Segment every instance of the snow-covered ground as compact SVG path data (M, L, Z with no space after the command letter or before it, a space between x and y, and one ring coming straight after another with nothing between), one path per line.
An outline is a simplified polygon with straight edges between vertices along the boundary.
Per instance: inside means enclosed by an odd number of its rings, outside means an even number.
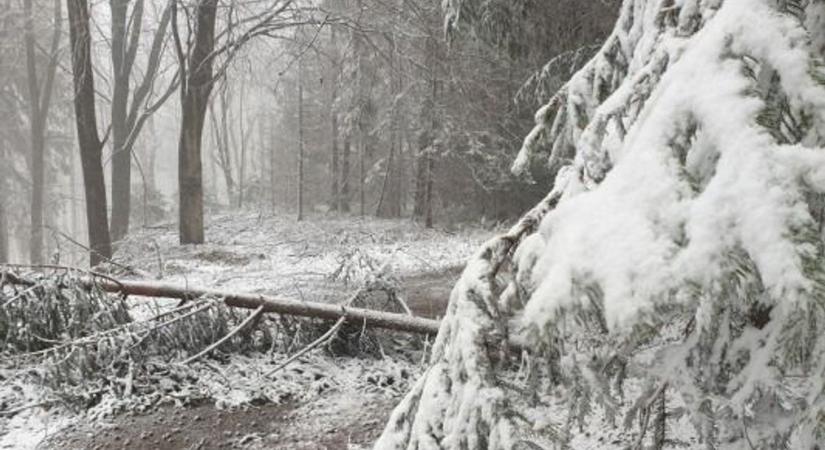
M178 246L175 225L140 230L119 246L114 260L165 282L243 292L261 292L305 300L338 302L343 300L372 274L380 270L401 280L410 277L442 285L438 295L447 292L456 268L494 231L479 229L463 229L453 232L425 229L406 220L385 220L332 217L321 217L298 223L293 218L246 213L213 217L207 230L207 245ZM83 447L98 442L103 449L117 441L95 441L96 430L106 425L132 427L133 420L119 414L133 409L150 411L162 404L183 406L195 399L209 399L221 410L264 404L290 404L286 417L300 422L288 430L295 445L324 431L330 440L343 439L355 446L357 440L371 438L383 425L387 411L421 370L420 351L416 350L401 356L372 359L333 357L317 350L293 363L271 380L261 380L261 376L290 355L233 356L221 364L204 360L181 370L197 370L197 381L186 382L161 380L157 394L145 399L122 399L105 392L99 404L82 414L67 413L53 396L32 384L26 371L35 369L0 364L0 413L31 406L13 414L0 415L0 449L27 449L39 446L48 435L47 448ZM347 419L326 417L361 408L360 433L346 435ZM266 448L274 442L264 431L247 440L248 445ZM147 309L145 299L129 300L136 311ZM337 425L318 430L320 422ZM284 428L274 427L283 436ZM170 435L166 444L175 442Z

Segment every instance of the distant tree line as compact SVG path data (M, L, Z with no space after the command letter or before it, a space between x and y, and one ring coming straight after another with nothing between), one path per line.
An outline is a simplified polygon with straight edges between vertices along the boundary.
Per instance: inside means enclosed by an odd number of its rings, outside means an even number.
M543 63L552 56L586 52L610 29L616 9L597 2L503 2L495 14L521 14L542 19L542 26L501 29L445 30L443 12L437 3L412 0L324 0L308 6L287 0L260 3L241 0L113 0L92 6L83 0L5 0L0 29L0 178L0 260L29 258L32 264L67 259L67 246L85 245L92 265L111 257L113 246L137 226L175 219L182 243L204 243L205 213L230 207L292 212L300 219L317 211L392 218L410 217L426 225L482 218L500 220L515 216L542 195L554 169L536 169L534 185L512 178L506 170L531 124L536 96L518 96L520 90L546 88L578 62L569 56L550 77ZM176 193L160 185L171 153L160 151L171 140L177 141ZM514 46L506 33L533 33L534 47ZM152 119L159 114L174 119L175 139Z

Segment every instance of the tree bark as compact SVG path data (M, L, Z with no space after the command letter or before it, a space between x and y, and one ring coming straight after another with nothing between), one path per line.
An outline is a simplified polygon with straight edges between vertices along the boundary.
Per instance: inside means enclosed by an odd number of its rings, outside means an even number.
M339 173L340 160L339 147L339 136L338 115L336 109L336 104L338 96L339 72L340 56L338 52L338 48L336 27L332 26L330 33L331 60L328 72L328 76L330 89L329 108L331 145L330 152L331 160L330 171L331 175L330 186L330 205L332 210L339 211L340 202L338 198L340 194Z
M33 8L33 0L24 0L24 41L28 90L30 145L30 166L32 178L32 190L30 214L30 259L32 263L43 263L43 210L45 187L45 130L50 107L53 83L58 62L57 57L62 29L62 17L60 0L55 0L54 11L54 27L49 56L42 87L39 78L35 51L37 44L35 38Z
M218 99L220 103L221 112L220 121L216 118L214 101L210 103L209 108L216 151L218 156L217 161L224 178L228 203L231 205L234 199L235 185L232 170L232 159L228 141L227 104L228 106L227 98L226 87L224 84L219 91Z
M300 221L304 219L304 202L303 198L304 194L304 127L303 94L303 66L299 60L298 89L298 145L297 178L297 220Z
M349 200L350 188L350 175L351 143L350 136L345 136L341 160L340 187L340 191L338 199L339 211L344 212L350 212L350 204Z
M398 145L398 111L400 107L398 97L401 90L400 81L396 68L396 41L393 34L389 39L390 52L389 59L390 80L392 104L390 114L390 143L385 174L376 211L376 217L400 217L400 186L398 180L399 176L397 167L400 167L396 153L401 151Z
M214 49L214 42L217 0L199 0L195 7L196 19L194 45L188 59L185 82L181 85L182 97L182 123L179 142L179 238L181 244L199 244L204 242L203 182L202 175L202 134L209 97L213 85L212 68L213 62L211 54Z
M80 283L88 287L97 286L106 292L143 297L189 300L205 297L222 299L227 306L248 309L257 309L263 306L263 312L331 320L336 320L344 317L349 321L369 327L422 334L436 334L439 329L439 321L405 314L391 313L369 309L350 307L338 304L313 302L301 300L279 298L258 294L249 294L209 289L192 288L150 281L116 280L108 278L92 278L85 277L80 279ZM31 285L31 282L11 274L3 278L8 282Z
M144 0L137 0L129 18L128 11L129 0L110 0L111 20L111 52L112 66L111 137L112 146L111 191L112 208L111 217L111 238L116 241L121 239L128 233L130 221L131 205L131 175L132 151L137 138L143 126L153 111L167 98L172 88L153 106L149 112L141 111L151 92L160 66L161 54L170 18L170 5L164 10L154 34L149 52L148 61L143 79L139 85L132 91L130 85L134 64L142 30L144 10ZM129 98L131 93L132 99L130 105Z
M331 111L331 165L330 169L331 177L330 203L333 210L338 211L340 206L339 195L340 197L339 188L339 168L340 164L339 157L339 146L338 142L339 136L337 112Z
M269 117L268 149L269 161L269 178L270 206L271 210L274 214L276 207L277 193L276 195L277 187L277 183L276 172L277 162L275 146L275 135L274 118L271 114Z
M7 262L9 259L9 248L8 221L6 215L6 211L5 204L8 193L6 187L7 183L5 173L0 180L0 262ZM5 157L7 156L4 151L0 151L0 156ZM0 145L2 145L2 141L0 141Z
M111 244L108 226L106 193L102 163L102 145L97 130L94 82L94 73L91 61L91 42L88 5L86 0L66 0L68 9L74 92L74 103L78 140L83 171L90 253L90 265L94 266L111 256Z
M365 127L359 122L359 127L358 131L359 135L359 181L359 215L363 217L365 214L365 194L366 172L365 168L366 150L366 130L362 129Z
M112 205L110 230L112 239L117 241L123 238L128 231L130 208L131 166L130 149L125 148L128 132L126 128L127 106L130 87L130 76L131 68L127 60L127 40L126 31L129 0L110 0L111 22L111 53L113 77L112 76L113 88L111 106L111 137L112 141L111 192L111 199ZM134 16L134 20L141 20L142 14ZM142 0L138 0L136 5L142 5Z

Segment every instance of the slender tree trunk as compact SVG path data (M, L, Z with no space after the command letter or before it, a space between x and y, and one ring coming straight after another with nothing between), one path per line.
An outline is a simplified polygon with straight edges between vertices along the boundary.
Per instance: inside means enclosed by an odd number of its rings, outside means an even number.
M127 60L127 42L126 31L129 0L110 0L112 38L111 43L112 68L113 72L112 80L113 86L111 106L111 139L112 145L111 188L111 198L112 206L110 226L111 237L115 242L120 240L128 233L131 195L131 151L126 146L129 131L126 124L128 100L130 92L130 77L131 67Z
M304 201L303 197L304 193L304 132L303 89L303 72L301 63L299 60L298 91L298 153L297 176L297 220L300 221L304 219Z
M269 120L268 146L269 162L269 179L270 205L271 211L274 213L276 209L277 190L276 175L276 169L277 165L276 156L275 136L274 118L271 114Z
M194 43L187 65L188 69L185 82L182 86L182 124L179 145L179 235L181 244L199 244L204 242L203 182L202 175L202 134L209 97L213 85L211 53L214 49L214 40L217 4L217 0L199 0L195 8L196 22Z
M245 180L247 149L247 145L246 134L244 128L245 124L244 97L244 93L243 84L240 85L240 94L238 100L238 123L240 142L239 148L240 154L238 159L239 163L239 172L238 207L243 209L244 203Z
M365 170L366 148L366 139L365 132L360 125L359 128L359 213L362 218L365 214Z
M35 264L43 262L43 209L45 189L45 128L49 113L53 83L58 61L58 53L62 28L61 0L55 0L54 9L54 26L49 57L43 80L39 80L37 67L36 46L34 27L33 0L24 0L24 42L28 90L30 145L31 146L30 165L32 180L30 219L30 261Z
M9 247L8 222L5 204L8 194L6 186L7 184L7 178L4 173L0 179L0 262L9 262ZM0 155L4 158L8 157L5 153L4 149L0 148ZM0 141L0 145L4 145L1 139Z
M339 203L339 211L344 212L350 212L350 202L349 198L350 192L350 175L351 143L350 136L345 136L341 162L340 186Z
M111 244L108 226L106 193L102 163L102 145L98 133L95 107L94 73L91 62L91 40L89 28L89 12L86 0L66 0L70 24L70 37L74 86L74 105L78 138L83 172L86 201L86 207L90 252L90 265L94 266L111 256Z
M339 138L338 121L337 113L331 108L330 116L331 122L331 166L330 170L331 174L331 182L330 203L333 210L338 211L340 206L339 193L339 147L338 142ZM333 105L335 102L335 94L333 94L332 103Z
M147 150L148 154L146 166L147 182L152 191L157 191L156 163L157 159L157 151L156 132L154 122L154 118L152 115L147 122L148 131L147 138Z
M399 107L398 98L400 91L400 78L397 74L396 67L396 40L392 34L389 41L390 50L389 63L392 105L390 113L390 141L387 165L377 208L376 215L380 217L400 217L400 200L397 167L399 167L397 153L401 149L397 148L398 138L398 111Z
M25 46L30 126L30 167L32 178L32 185L30 211L30 261L35 264L43 263L43 227L42 216L43 212L44 172L44 145L43 126L41 122L39 82L37 72L35 49L35 36L33 28L33 11L32 0L23 0L25 18L24 27L24 42Z
M220 102L221 112L220 122L216 117L214 102L210 103L209 110L211 118L215 149L217 156L217 162L220 168L225 182L228 204L232 205L234 201L234 194L235 188L234 179L232 174L231 153L229 150L228 135L226 90L225 85L219 90L220 94L218 98Z
M71 202L69 206L71 210L71 221L70 234L75 237L80 236L82 232L79 222L78 206L79 200L77 190L77 172L76 174L77 166L75 156L70 154L70 168L69 172L70 178L70 190Z
M392 136L387 162L387 166L380 193L378 204L376 208L376 216L381 217L393 217L393 209L389 198L393 195L387 191L392 191L391 185L394 181L390 181L394 174L395 145L394 136Z
M152 39L142 80L132 90L131 86L134 64L143 31L144 0L136 0L130 15L128 9L131 0L109 0L111 13L112 83L111 122L112 162L111 175L112 210L110 219L112 236L115 241L122 239L128 233L131 215L131 170L134 157L132 151L140 132L146 121L151 119L153 113L173 92L174 85L170 85L166 92L152 105L147 105L147 100L153 91L161 63L163 50L172 9L171 1L163 11ZM154 187L154 182L148 184L145 178L143 183ZM150 167L149 174L154 171Z
M433 228L433 174L434 164L433 157L431 154L427 156L426 164L427 162L427 170L425 202L425 228Z
M330 88L330 100L329 111L330 117L331 149L331 167L330 201L331 207L335 212L340 210L339 192L340 188L339 181L340 176L339 171L339 136L338 117L336 109L336 103L338 96L338 67L340 59L338 52L338 48L336 27L331 27L330 41L330 45L332 49L332 59L328 76Z

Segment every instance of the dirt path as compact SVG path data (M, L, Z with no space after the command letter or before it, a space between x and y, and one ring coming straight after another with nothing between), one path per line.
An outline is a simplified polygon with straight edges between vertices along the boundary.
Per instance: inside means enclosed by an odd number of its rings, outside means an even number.
M123 415L102 426L75 425L49 438L39 448L51 450L77 449L104 450L126 449L143 450L166 450L189 449L212 450L241 448L246 449L297 450L342 449L365 447L375 440L395 401L384 398L367 396L342 398L332 394L311 404L267 405L220 411L210 404L191 408L162 407L147 415Z
M392 409L401 397L380 393L354 396L351 392L332 391L317 400L301 404L265 405L220 411L211 404L194 407L163 406L147 414L126 414L113 418L107 425L76 424L50 437L39 447L47 450L78 449L106 450L113 449L158 450L191 449L211 450L240 448L247 449L300 450L328 449L339 450L366 448L377 438ZM402 280L402 296L416 315L436 318L443 316L451 289L460 274L460 267L441 272L416 275Z
M429 273L407 277L402 280L402 296L412 311L417 315L430 318L438 318L443 317L452 289L461 274L462 267L454 267L441 272Z

